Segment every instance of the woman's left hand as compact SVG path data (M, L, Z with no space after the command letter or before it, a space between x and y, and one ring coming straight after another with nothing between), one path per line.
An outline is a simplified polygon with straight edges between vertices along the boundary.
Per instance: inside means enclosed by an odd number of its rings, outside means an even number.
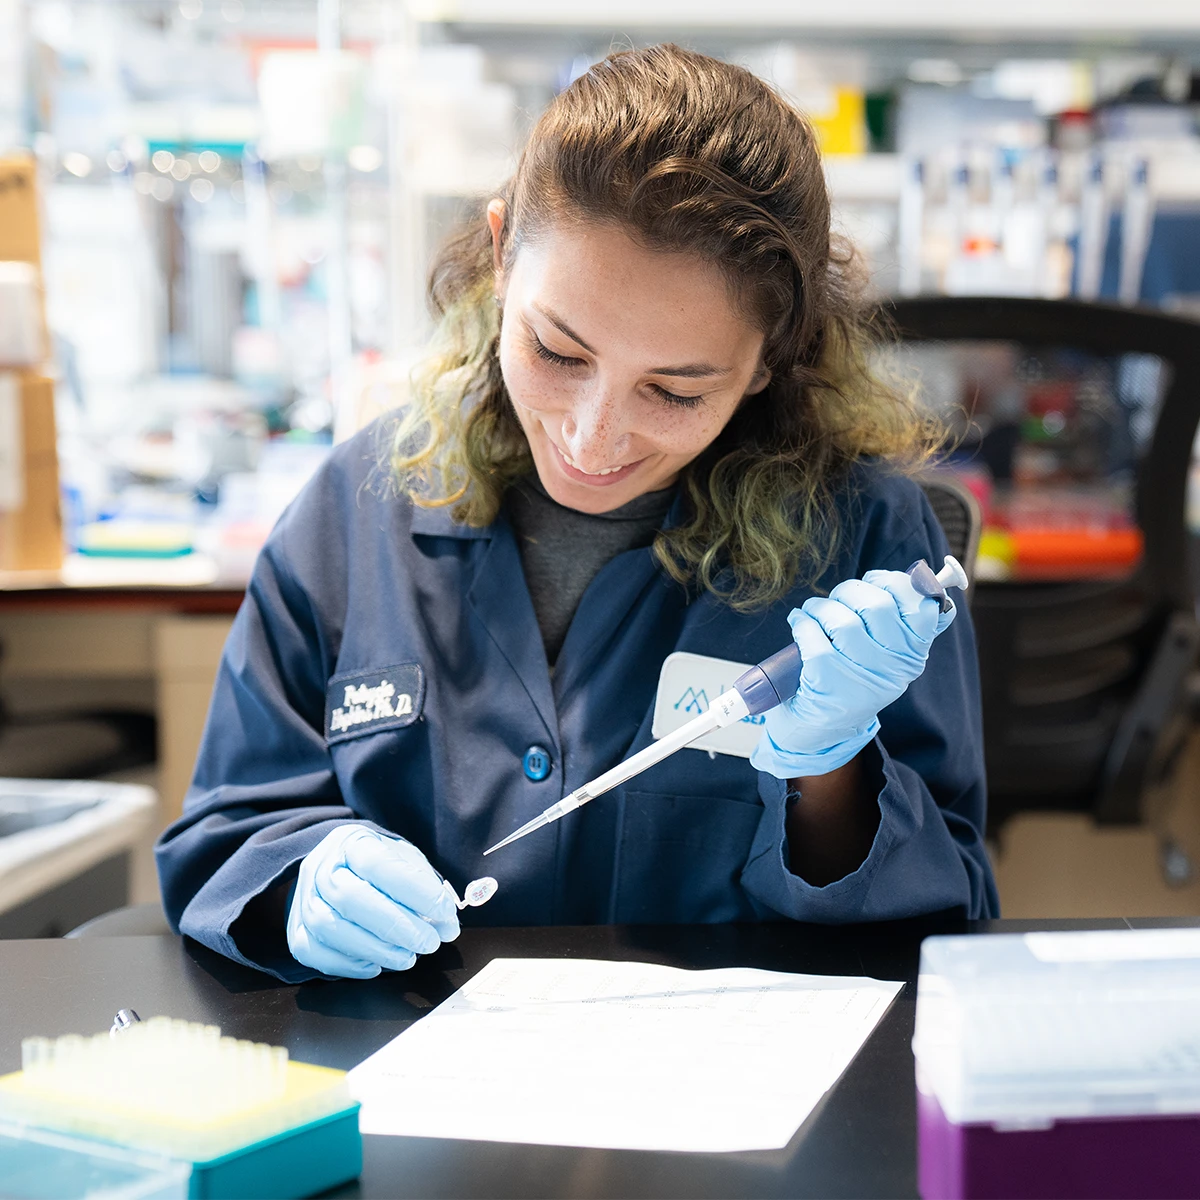
M932 641L955 619L954 607L942 614L937 600L919 595L906 572L875 570L835 586L828 598L812 597L788 617L803 663L797 695L766 713L766 729L750 760L755 768L784 779L823 775L850 762L879 731L878 713L901 696L909 684L923 672Z

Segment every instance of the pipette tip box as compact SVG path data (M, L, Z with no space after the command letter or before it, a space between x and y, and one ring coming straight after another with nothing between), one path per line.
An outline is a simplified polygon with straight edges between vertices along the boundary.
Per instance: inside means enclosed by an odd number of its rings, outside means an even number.
M157 1018L113 1035L26 1039L22 1046L23 1070L0 1078L0 1120L16 1126L47 1131L191 1164L187 1195L195 1200L254 1197L298 1198L311 1195L356 1178L361 1170L361 1137L358 1126L358 1104L349 1098L344 1072L289 1060L284 1049L221 1037L218 1027Z
M188 1200L191 1169L188 1164L112 1146L0 1121L0 1196L7 1200L64 1200L78 1198L113 1200Z
M922 945L914 1042L918 1098L918 1186L924 1200L968 1200L1079 1197L1200 1197L1200 929L930 937Z

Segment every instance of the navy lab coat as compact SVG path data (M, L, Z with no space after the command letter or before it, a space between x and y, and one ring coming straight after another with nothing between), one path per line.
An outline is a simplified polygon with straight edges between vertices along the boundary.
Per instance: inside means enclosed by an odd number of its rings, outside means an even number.
M972 917L995 915L999 907L982 840L985 800L979 691L972 628L966 606L932 648L924 675L879 716L882 728L865 759L877 786L881 821L868 858L854 873L820 888L788 871L785 784L736 757L685 749L614 791L485 860L481 852L562 796L649 743L659 669L669 652L683 651L754 663L787 643L786 614L813 593L803 587L765 611L740 615L708 593L689 596L657 567L649 548L624 552L600 570L582 598L551 676L512 528L503 514L487 529L456 524L446 509L421 509L382 485L377 425L338 447L277 524L260 557L227 642L184 815L162 835L157 851L165 908L173 926L229 957L296 981L316 976L288 955L283 929L257 930L237 921L251 899L295 876L300 860L342 821L360 821L411 840L457 888L488 872L500 886L489 905L463 913L464 922L495 925L798 920L832 923L904 917L953 907ZM947 549L942 532L917 485L874 466L856 467L840 499L845 537L819 591L873 568L904 569L920 556L938 565ZM531 746L549 751L550 774L536 781L522 767Z

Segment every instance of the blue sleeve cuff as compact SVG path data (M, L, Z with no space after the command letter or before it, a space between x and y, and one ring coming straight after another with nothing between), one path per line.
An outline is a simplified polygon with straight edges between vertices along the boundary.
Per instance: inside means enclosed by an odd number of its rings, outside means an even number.
M864 750L877 781L880 822L867 858L855 871L823 887L814 886L790 871L786 821L788 803L786 782L760 773L760 795L765 809L740 882L755 901L785 918L831 924L908 918L955 909L968 917L992 915L997 906L984 852L977 836L964 837L963 822L954 812L940 809L921 776L911 766L890 756L878 738Z
M211 883L184 911L179 922L179 931L238 963L272 975L290 984L327 977L297 961L288 951L286 928L245 930L245 922L235 931L235 926L257 898L294 877L303 858L335 828L352 822L391 837L397 836L370 821L337 819L311 823L259 842L252 835L213 876ZM245 879L248 874L260 881L248 888ZM221 887L228 871L230 887ZM214 903L212 896L222 897Z
M845 923L878 918L879 914L868 912L867 900L876 876L897 839L898 830L906 824L905 811L911 808L905 789L878 737L865 750L875 759L874 772L883 776L878 798L881 818L869 855L855 871L827 885L817 887L790 871L786 820L789 802L787 782L762 771L759 775L759 794L765 809L741 883L755 899L786 918L823 923Z

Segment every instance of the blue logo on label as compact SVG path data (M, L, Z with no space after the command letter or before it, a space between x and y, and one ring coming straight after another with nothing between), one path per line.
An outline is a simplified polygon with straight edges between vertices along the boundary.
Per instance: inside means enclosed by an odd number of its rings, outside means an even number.
M676 711L682 707L685 713L690 712L699 715L707 711L710 704L706 689L697 690L689 686L673 706ZM747 723L753 725L760 725L765 723L765 714L751 714L741 719L741 723Z

